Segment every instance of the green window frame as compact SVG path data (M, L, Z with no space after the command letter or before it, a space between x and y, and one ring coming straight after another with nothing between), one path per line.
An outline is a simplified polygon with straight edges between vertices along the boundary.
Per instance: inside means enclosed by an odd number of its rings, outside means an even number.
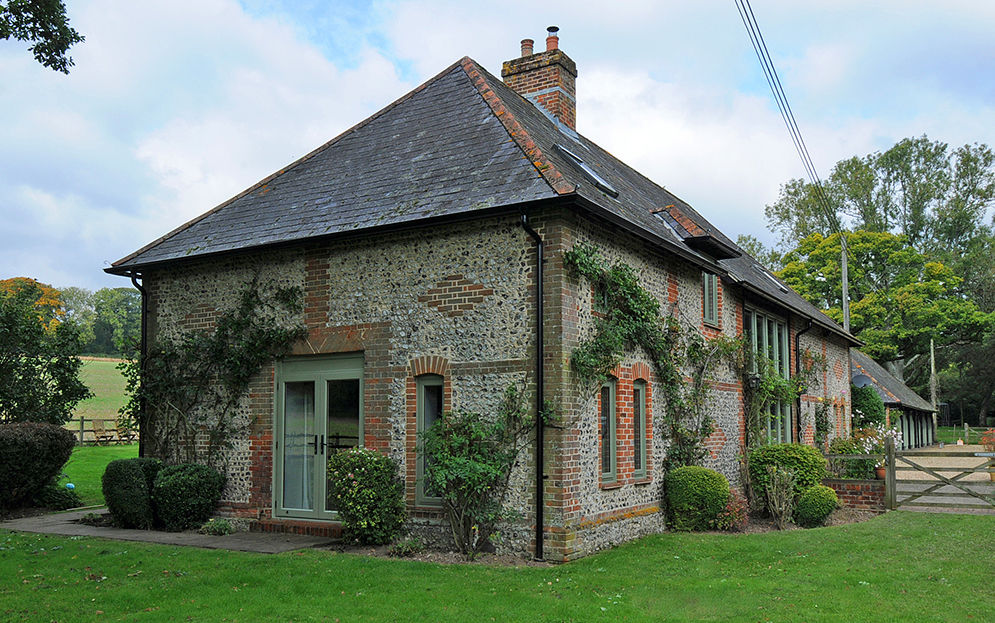
M774 371L786 379L790 379L790 369L789 332L787 322L781 318L753 309L746 309L744 316L744 332L753 352L752 373L758 373L757 361L760 356L765 357L770 363ZM793 441L793 432L791 424L791 402L776 402L768 407L766 432L768 443L789 443Z
M633 447L634 469L634 478L645 478L647 474L647 456L646 452L647 446L647 427L646 423L647 411L647 383L643 380L636 380L633 385L633 417L634 439Z
M717 328L719 324L718 301L718 276L707 272L703 272L702 282L703 300L703 323Z
M600 394L599 435L601 474L602 482L614 482L617 478L617 448L616 425L616 381L612 378L601 387Z
M418 438L416 460L416 506L442 506L442 498L426 488L426 461L421 440L424 433L430 426L442 416L444 397L444 377L437 375L430 374L416 377L416 429Z

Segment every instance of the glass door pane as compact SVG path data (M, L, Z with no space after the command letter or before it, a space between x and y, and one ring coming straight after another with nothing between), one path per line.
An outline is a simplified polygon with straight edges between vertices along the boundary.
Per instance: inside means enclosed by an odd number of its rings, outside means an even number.
M286 509L312 510L314 482L312 465L315 453L314 406L315 390L313 382L289 382L284 385L284 414L282 446L283 450L283 459L282 506Z
M347 450L359 446L360 442L360 379L336 379L327 381L327 411L324 437L327 450L323 453L325 480L325 511L337 511L336 501L328 494L331 475L327 460L333 453Z

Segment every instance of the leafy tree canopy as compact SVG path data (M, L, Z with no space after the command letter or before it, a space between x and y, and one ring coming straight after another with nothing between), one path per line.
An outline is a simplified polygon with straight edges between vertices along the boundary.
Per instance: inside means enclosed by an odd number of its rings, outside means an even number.
M905 358L928 351L931 338L942 344L979 342L994 320L961 292L962 279L943 263L929 260L926 256L908 245L905 237L885 232L858 231L845 234L851 257L850 268L851 331L867 343L864 350L876 359L887 361ZM823 309L836 321L842 322L840 253L840 234L828 236L813 232L798 247L784 256L784 268L778 275L809 301Z
M37 302L44 297L43 289L26 279L17 289L0 291L0 423L23 421L45 422L60 425L68 421L76 404L91 395L78 377L81 362L78 357L81 344L75 324L46 322L38 312Z
M35 310L45 327L50 329L60 322L64 315L61 299L61 292L50 285L39 282L31 278L23 277L0 280L0 294L15 294L25 291L37 292L37 297L34 303Z
M69 21L64 3L60 0L0 0L0 39L4 40L13 39L32 43L29 49L40 64L55 70L67 74L75 62L67 54L70 47L75 44L84 41L84 37L68 25Z

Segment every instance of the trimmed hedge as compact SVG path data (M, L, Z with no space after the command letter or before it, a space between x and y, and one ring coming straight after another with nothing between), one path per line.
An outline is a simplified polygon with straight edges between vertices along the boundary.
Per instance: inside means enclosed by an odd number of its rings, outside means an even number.
M364 544L387 544L399 535L406 517L403 482L398 478L398 465L389 457L374 450L357 448L331 455L328 461L328 470L333 477L329 479L329 498L334 500L346 537Z
M13 509L55 481L71 455L75 444L75 437L71 432L57 425L31 422L0 424L0 508Z
M803 492L797 500L794 514L796 523L805 528L815 527L823 524L828 516L839 506L838 496L832 488L822 485L816 485Z
M152 491L152 497L157 517L163 527L169 531L179 531L200 526L210 518L219 502L224 484L224 477L216 470L208 466L197 464L182 464L162 468L155 479Z
M774 466L791 471L795 477L795 492L800 493L811 487L819 484L828 475L826 459L817 448L801 444L774 444L754 449L749 456L749 470L753 491L765 492L768 480L767 466Z
M116 459L108 464L102 478L102 489L108 509L117 524L125 528L149 529L156 525L156 515L151 496L152 488L156 475L162 468L162 462L153 458Z
M670 471L665 478L666 495L670 524L673 529L680 531L697 531L710 529L714 526L717 518L725 509L730 497L730 486L725 476L713 470L697 466L683 466Z

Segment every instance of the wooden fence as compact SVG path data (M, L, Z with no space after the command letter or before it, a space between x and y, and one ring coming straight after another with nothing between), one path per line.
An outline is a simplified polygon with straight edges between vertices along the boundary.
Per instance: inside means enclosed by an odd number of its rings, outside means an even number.
M94 418L79 417L70 420L63 426L76 434L78 445L103 445L133 443L138 440L137 430L118 430L117 421Z

